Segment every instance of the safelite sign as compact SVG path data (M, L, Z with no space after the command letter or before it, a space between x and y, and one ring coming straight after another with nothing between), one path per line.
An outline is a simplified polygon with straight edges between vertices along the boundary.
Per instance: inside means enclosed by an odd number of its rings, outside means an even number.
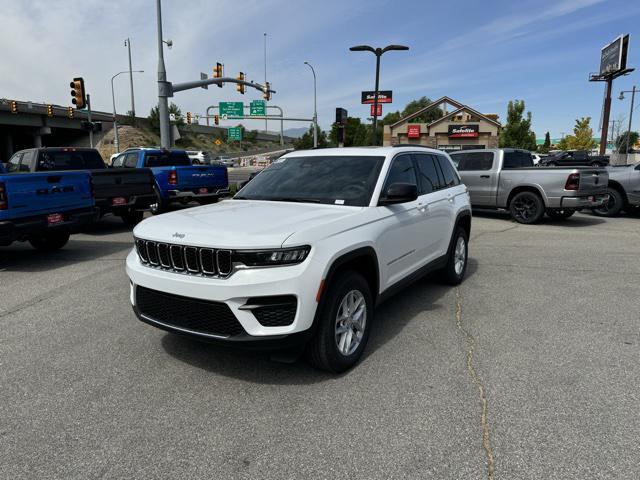
M479 125L448 125L448 138L475 138L479 136Z
M407 127L407 137L410 138L420 138L420 125L418 124L409 124Z

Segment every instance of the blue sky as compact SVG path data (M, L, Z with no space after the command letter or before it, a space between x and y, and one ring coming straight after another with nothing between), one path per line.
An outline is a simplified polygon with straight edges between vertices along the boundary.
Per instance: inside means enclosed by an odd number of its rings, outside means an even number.
M505 121L507 101L522 98L533 115L533 127L539 137L549 130L554 137L571 132L575 117L591 115L596 133L601 110L604 84L587 82L588 73L598 70L600 48L623 32L631 34L629 65L640 67L640 2L587 0L535 1L346 1L289 1L163 0L164 37L173 39L174 47L165 53L169 80L177 82L195 79L218 61L225 63L227 75L245 70L250 80L263 81L263 32L268 34L268 78L277 92L272 103L284 107L286 115L311 117L313 103L312 74L302 62L311 61L318 75L318 101L320 124L328 129L337 106L345 107L352 116L367 117L369 108L360 104L360 90L373 90L375 58L372 54L348 52L349 45L366 44L377 46L398 43L410 46L409 52L390 52L382 58L381 88L394 90L394 104L383 106L383 113L402 108L407 102L424 95L433 99L447 95L486 113L497 113ZM85 78L95 109L111 111L110 76L128 67L123 38L132 37L134 68L146 70L135 77L137 111L146 115L156 100L155 2L151 0L59 2L0 0L3 74L0 79L0 97L69 104L67 82L77 74ZM173 100L184 110L203 114L207 106L226 100L245 101L261 97L257 91L241 96L230 86L178 93ZM615 81L612 119L627 121L629 100L617 101L618 92L638 82L636 72ZM118 112L129 110L128 84L124 74L115 80ZM246 122L248 127L263 128L263 122Z

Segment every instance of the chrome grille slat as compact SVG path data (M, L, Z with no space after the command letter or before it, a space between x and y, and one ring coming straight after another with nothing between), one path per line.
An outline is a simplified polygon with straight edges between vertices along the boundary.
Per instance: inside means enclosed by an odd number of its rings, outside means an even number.
M135 239L135 246L139 259L146 267L159 268L184 274L223 278L228 277L233 271L232 250L179 245L140 239Z

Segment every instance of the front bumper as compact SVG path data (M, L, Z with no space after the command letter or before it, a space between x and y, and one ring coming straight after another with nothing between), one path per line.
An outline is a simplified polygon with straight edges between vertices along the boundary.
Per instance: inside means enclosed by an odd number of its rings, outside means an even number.
M47 215L40 215L22 218L14 220L0 221L0 245L7 245L15 241L22 241L37 236L41 235L47 232L65 229L75 233L84 226L95 220L96 212L93 206L88 208L78 209L66 212L61 212L65 217L65 221L56 224L48 225L47 220Z
M310 258L298 265L240 270L235 271L232 275L226 278L209 277L176 273L142 264L134 249L126 259L126 269L131 282L130 301L137 316L141 320L162 329L198 338L207 341L240 344L259 341L261 345L268 346L275 344L283 346L295 339L303 337L302 332L308 332L312 325L317 306L316 296L323 273L322 265ZM240 331L230 335L218 335L191 328L183 329L184 322L154 318L142 312L136 299L137 286L159 292L182 297L195 301L216 302L226 305L241 327ZM295 296L297 305L293 321L287 326L265 326L260 323L252 311L245 308L248 300L263 297L286 296Z
M578 197L561 197L561 208L571 208L575 209L586 208L593 208L598 207L604 204L608 199L608 194L601 194L599 195L594 195Z

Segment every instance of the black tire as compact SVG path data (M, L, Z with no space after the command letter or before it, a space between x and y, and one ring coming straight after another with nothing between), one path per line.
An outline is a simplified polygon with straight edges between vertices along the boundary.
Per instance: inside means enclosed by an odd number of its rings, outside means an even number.
M306 356L309 362L317 368L334 373L341 373L352 367L359 361L368 340L372 325L374 311L373 300L369 285L363 276L353 271L346 271L337 274L325 294L324 304L317 320L319 322L314 336L307 346ZM359 292L364 302L364 324L359 342L353 351L347 354L340 352L337 336L338 320L338 314L341 309L341 305L348 295L353 292Z
M601 167L603 166L602 163L595 161L597 162L593 162L589 165L592 167Z
M575 210L561 209L548 209L547 208L546 213L550 218L555 219L567 219L572 216L575 212Z
M29 243L37 250L45 252L51 252L60 249L66 245L70 237L70 232L63 230L61 231L49 232L37 237L33 237L29 239Z
M543 201L539 194L529 191L517 193L512 199L509 206L509 210L512 218L519 223L526 224L533 224L538 222L543 217L545 210Z
M609 195L609 199L603 206L593 209L593 213L598 216L609 217L613 217L618 215L624 206L624 198L618 190L611 188L607 188L607 194Z
M559 163L551 161L553 162L549 162L544 165L546 166L558 166L558 164Z
M129 226L134 226L138 224L143 219L144 215L143 211L134 210L130 210L120 215L124 223Z
M154 188L154 192L156 196L156 203L150 205L150 212L154 215L158 215L164 213L166 210L166 203L162 198L157 188L155 186Z
M440 276L442 281L450 285L459 285L464 278L467 269L468 261L468 236L466 232L462 227L458 226L456 230L450 246L446 265L440 272ZM461 269L459 264L457 264L458 261L463 261ZM460 241L462 244L462 251L459 251L460 245L459 246Z

